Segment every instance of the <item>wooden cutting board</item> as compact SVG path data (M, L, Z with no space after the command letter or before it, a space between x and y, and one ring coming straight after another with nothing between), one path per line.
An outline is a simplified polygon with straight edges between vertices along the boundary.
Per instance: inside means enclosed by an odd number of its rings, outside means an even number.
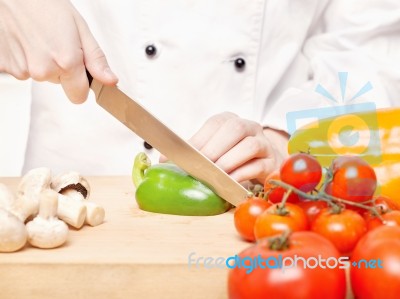
M88 177L92 191L90 200L102 204L106 211L106 222L97 227L86 226L79 230L70 230L68 243L59 248L47 250L33 248L28 245L22 250L14 253L0 254L0 299L34 299L55 298L59 299L84 298L108 299L118 298L226 298L226 269L207 269L201 266L193 265L189 267L188 262L189 255L193 252L192 258L201 257L227 257L235 254L250 245L239 239L235 231L232 212L210 217L191 217L155 214L142 211L137 208L134 198L134 187L129 177ZM0 182L8 185L15 190L20 179L14 178L0 178Z
M129 177L88 177L92 191L90 199L104 206L106 213L106 222L97 227L86 226L79 230L70 230L68 242L60 248L47 250L34 248L28 245L23 250L13 253L0 253L0 299L44 299L48 298L67 299L162 298L183 298L200 299L226 298L227 269L215 267L211 269L204 268L204 258L200 263L189 266L188 262L190 253L193 260L202 257L215 258L232 256L251 245L239 239L234 227L232 210L222 215L207 217L192 217L155 214L142 211L137 208L134 198L134 188ZM0 182L9 186L15 191L19 178L0 178Z

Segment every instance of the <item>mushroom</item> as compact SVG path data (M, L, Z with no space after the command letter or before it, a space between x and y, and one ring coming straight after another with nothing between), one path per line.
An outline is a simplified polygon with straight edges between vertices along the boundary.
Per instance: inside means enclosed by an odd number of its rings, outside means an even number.
M86 207L86 216L85 223L86 223L92 226L96 226L100 224L104 221L105 213L104 208L97 204L93 202L88 201L90 193L90 187L88 181L77 172L70 171L59 175L52 180L51 186L54 190L67 197L74 201L83 202Z
M14 205L15 198L14 194L11 191L5 184L0 183L0 208L2 208L8 211L11 210L13 203Z
M19 184L17 190L17 198L10 207L10 211L17 216L20 220L24 222L31 216L36 216L38 212L39 206L39 195L43 190L50 189L51 177L51 173L50 169L42 167L44 168L36 168L29 171L24 175Z
M22 248L26 244L27 238L27 231L25 226L23 222L18 218L7 210L0 208L0 252L13 252L18 250Z
M27 223L26 227L28 234L28 241L32 246L40 248L55 248L60 246L66 242L68 234L68 227L66 223L57 218L58 194L54 191L50 189L40 192L39 214L31 221Z
M75 228L80 229L83 225L85 221L87 214L87 209L84 203L78 201L72 200L68 197L62 194L58 194L58 203L57 216L62 220Z

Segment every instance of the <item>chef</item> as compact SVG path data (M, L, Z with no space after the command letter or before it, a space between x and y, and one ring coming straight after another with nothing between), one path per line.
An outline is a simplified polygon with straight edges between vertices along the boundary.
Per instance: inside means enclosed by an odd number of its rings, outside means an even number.
M327 107L333 103L313 90L319 84L334 98L346 100L339 86L337 74L343 71L349 73L346 92L353 95L368 81L374 88L359 101L372 101L379 107L398 105L400 90L400 4L398 0L334 0L314 0L304 1L282 0L181 0L159 1L53 0L0 0L0 71L5 71L19 79L33 78L30 130L25 159L24 172L35 167L46 166L57 172L75 170L87 175L118 175L130 173L134 156L140 151L146 151L156 163L159 153L98 106L89 90L85 68L97 79L108 85L116 84L131 97L137 100L178 134L188 140L239 182L257 178L261 183L268 173L278 168L286 153L288 112Z

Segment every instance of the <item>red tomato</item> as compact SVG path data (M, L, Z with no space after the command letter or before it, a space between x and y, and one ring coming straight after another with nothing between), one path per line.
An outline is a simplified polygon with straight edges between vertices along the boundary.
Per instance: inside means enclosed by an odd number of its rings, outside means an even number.
M333 191L332 192L332 187L333 183L331 182L329 182L326 187L325 189L325 193L329 195L332 195Z
M328 207L328 205L325 201L321 200L314 201L310 200L303 200L305 201L300 201L297 205L302 208L306 215L308 220L308 223L311 225L313 221L314 221L321 211L322 210Z
M273 203L280 203L282 200L287 190L283 188L269 183L269 180L276 180L280 181L280 175L278 171L274 171L268 176L267 177L264 184L264 191L268 196L268 200ZM286 202L295 203L299 202L299 198L298 195L292 192L289 196Z
M373 207L374 206L379 214L383 214L388 212L392 210L398 210L397 207L397 203L395 203L390 199L388 197L382 196L378 196L374 198L374 202L372 203L366 204L371 207ZM362 215L367 222L371 219L369 218L374 218L376 217L375 213L372 212L366 209Z
M356 298L369 299L398 299L400 292L400 227L381 226L367 233L359 242L354 250L351 261L355 263L350 269L350 274L352 290ZM362 260L370 262L368 268L364 262Z
M361 202L369 200L373 197L377 184L376 175L374 170L367 162L356 156L342 156L335 159L332 164L333 175L332 188L332 195L347 200L357 202ZM347 207L354 209L351 205Z
M296 205L288 203L285 206L285 210L287 211L287 215L279 215L279 204L275 204L270 207L259 216L255 222L254 231L255 236L256 240L263 238L277 235L289 230L292 231L297 231L306 230L308 227L307 217L302 209Z
M367 232L365 220L355 211L344 209L338 214L332 213L330 208L328 208L323 210L311 225L311 230L327 238L334 244L341 254L349 254L354 249L359 239Z
M367 217L366 222L367 220L367 228L368 230L372 230L378 227L383 225L388 226L400 226L400 211L390 211L380 215L383 220L383 222L376 216L371 216Z
M234 215L234 222L236 229L242 238L249 241L255 241L254 231L254 227L256 219L263 212L272 205L264 199L255 197L251 197L237 206Z
M306 259L311 258L315 259L320 255L322 259L334 258L339 259L340 257L338 252L331 242L313 232L305 231L303 232L295 232L288 238L288 247L278 251L271 249L267 242L262 241L246 249L238 254L236 262L245 260L244 265L247 267L239 267L237 265L229 271L228 278L228 295L230 299L253 299L264 298L279 299L283 298L298 299L310 298L341 299L345 298L346 288L345 274L344 270L334 266L324 268L320 267L312 268L304 266L304 262L298 261L297 267L285 268L272 268L277 264L274 262L281 258L289 267L290 263L285 262L298 257ZM249 273L251 264L255 266L255 261L260 262L262 267L256 266ZM263 259L266 263L261 263ZM312 265L317 264L314 261Z
M321 179L322 175L322 168L320 164L316 158L308 154L302 153L298 153L290 156L281 166L280 171L281 180L304 192L309 192L315 189L315 188L319 183Z
M380 195L375 198L375 205L379 211L383 213L391 210L400 210L400 204L388 197Z

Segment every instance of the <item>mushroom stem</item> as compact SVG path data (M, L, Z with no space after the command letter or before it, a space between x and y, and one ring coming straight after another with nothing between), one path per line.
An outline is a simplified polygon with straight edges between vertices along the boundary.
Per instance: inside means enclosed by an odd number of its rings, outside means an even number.
M68 224L75 228L79 229L83 226L86 216L87 212L86 207L83 202L69 199L68 197L62 194L58 194L58 207L57 214L59 218Z
M93 202L85 201L83 202L86 207L87 211L85 222L85 223L91 226L96 226L102 224L104 220L105 216L105 211L103 207Z
M28 241L32 246L40 248L55 248L65 243L68 235L68 226L56 217L58 202L58 194L54 191L49 189L41 192L39 199L40 204L38 216L31 221L27 223L26 228L28 232Z
M44 219L46 219L46 220L51 218L56 217L57 213L58 203L58 194L54 191L50 189L42 191L39 204L39 216Z
M59 193L64 195L68 197L73 200L82 201L87 199L83 196L83 194L74 189L66 189L60 192Z
M89 182L82 176L76 172L67 172L54 177L51 185L53 189L67 198L72 202L74 201L82 203L86 208L86 216L85 223L91 226L96 226L101 224L104 220L105 216L105 212L104 208L97 204L88 201L90 193L90 189Z

